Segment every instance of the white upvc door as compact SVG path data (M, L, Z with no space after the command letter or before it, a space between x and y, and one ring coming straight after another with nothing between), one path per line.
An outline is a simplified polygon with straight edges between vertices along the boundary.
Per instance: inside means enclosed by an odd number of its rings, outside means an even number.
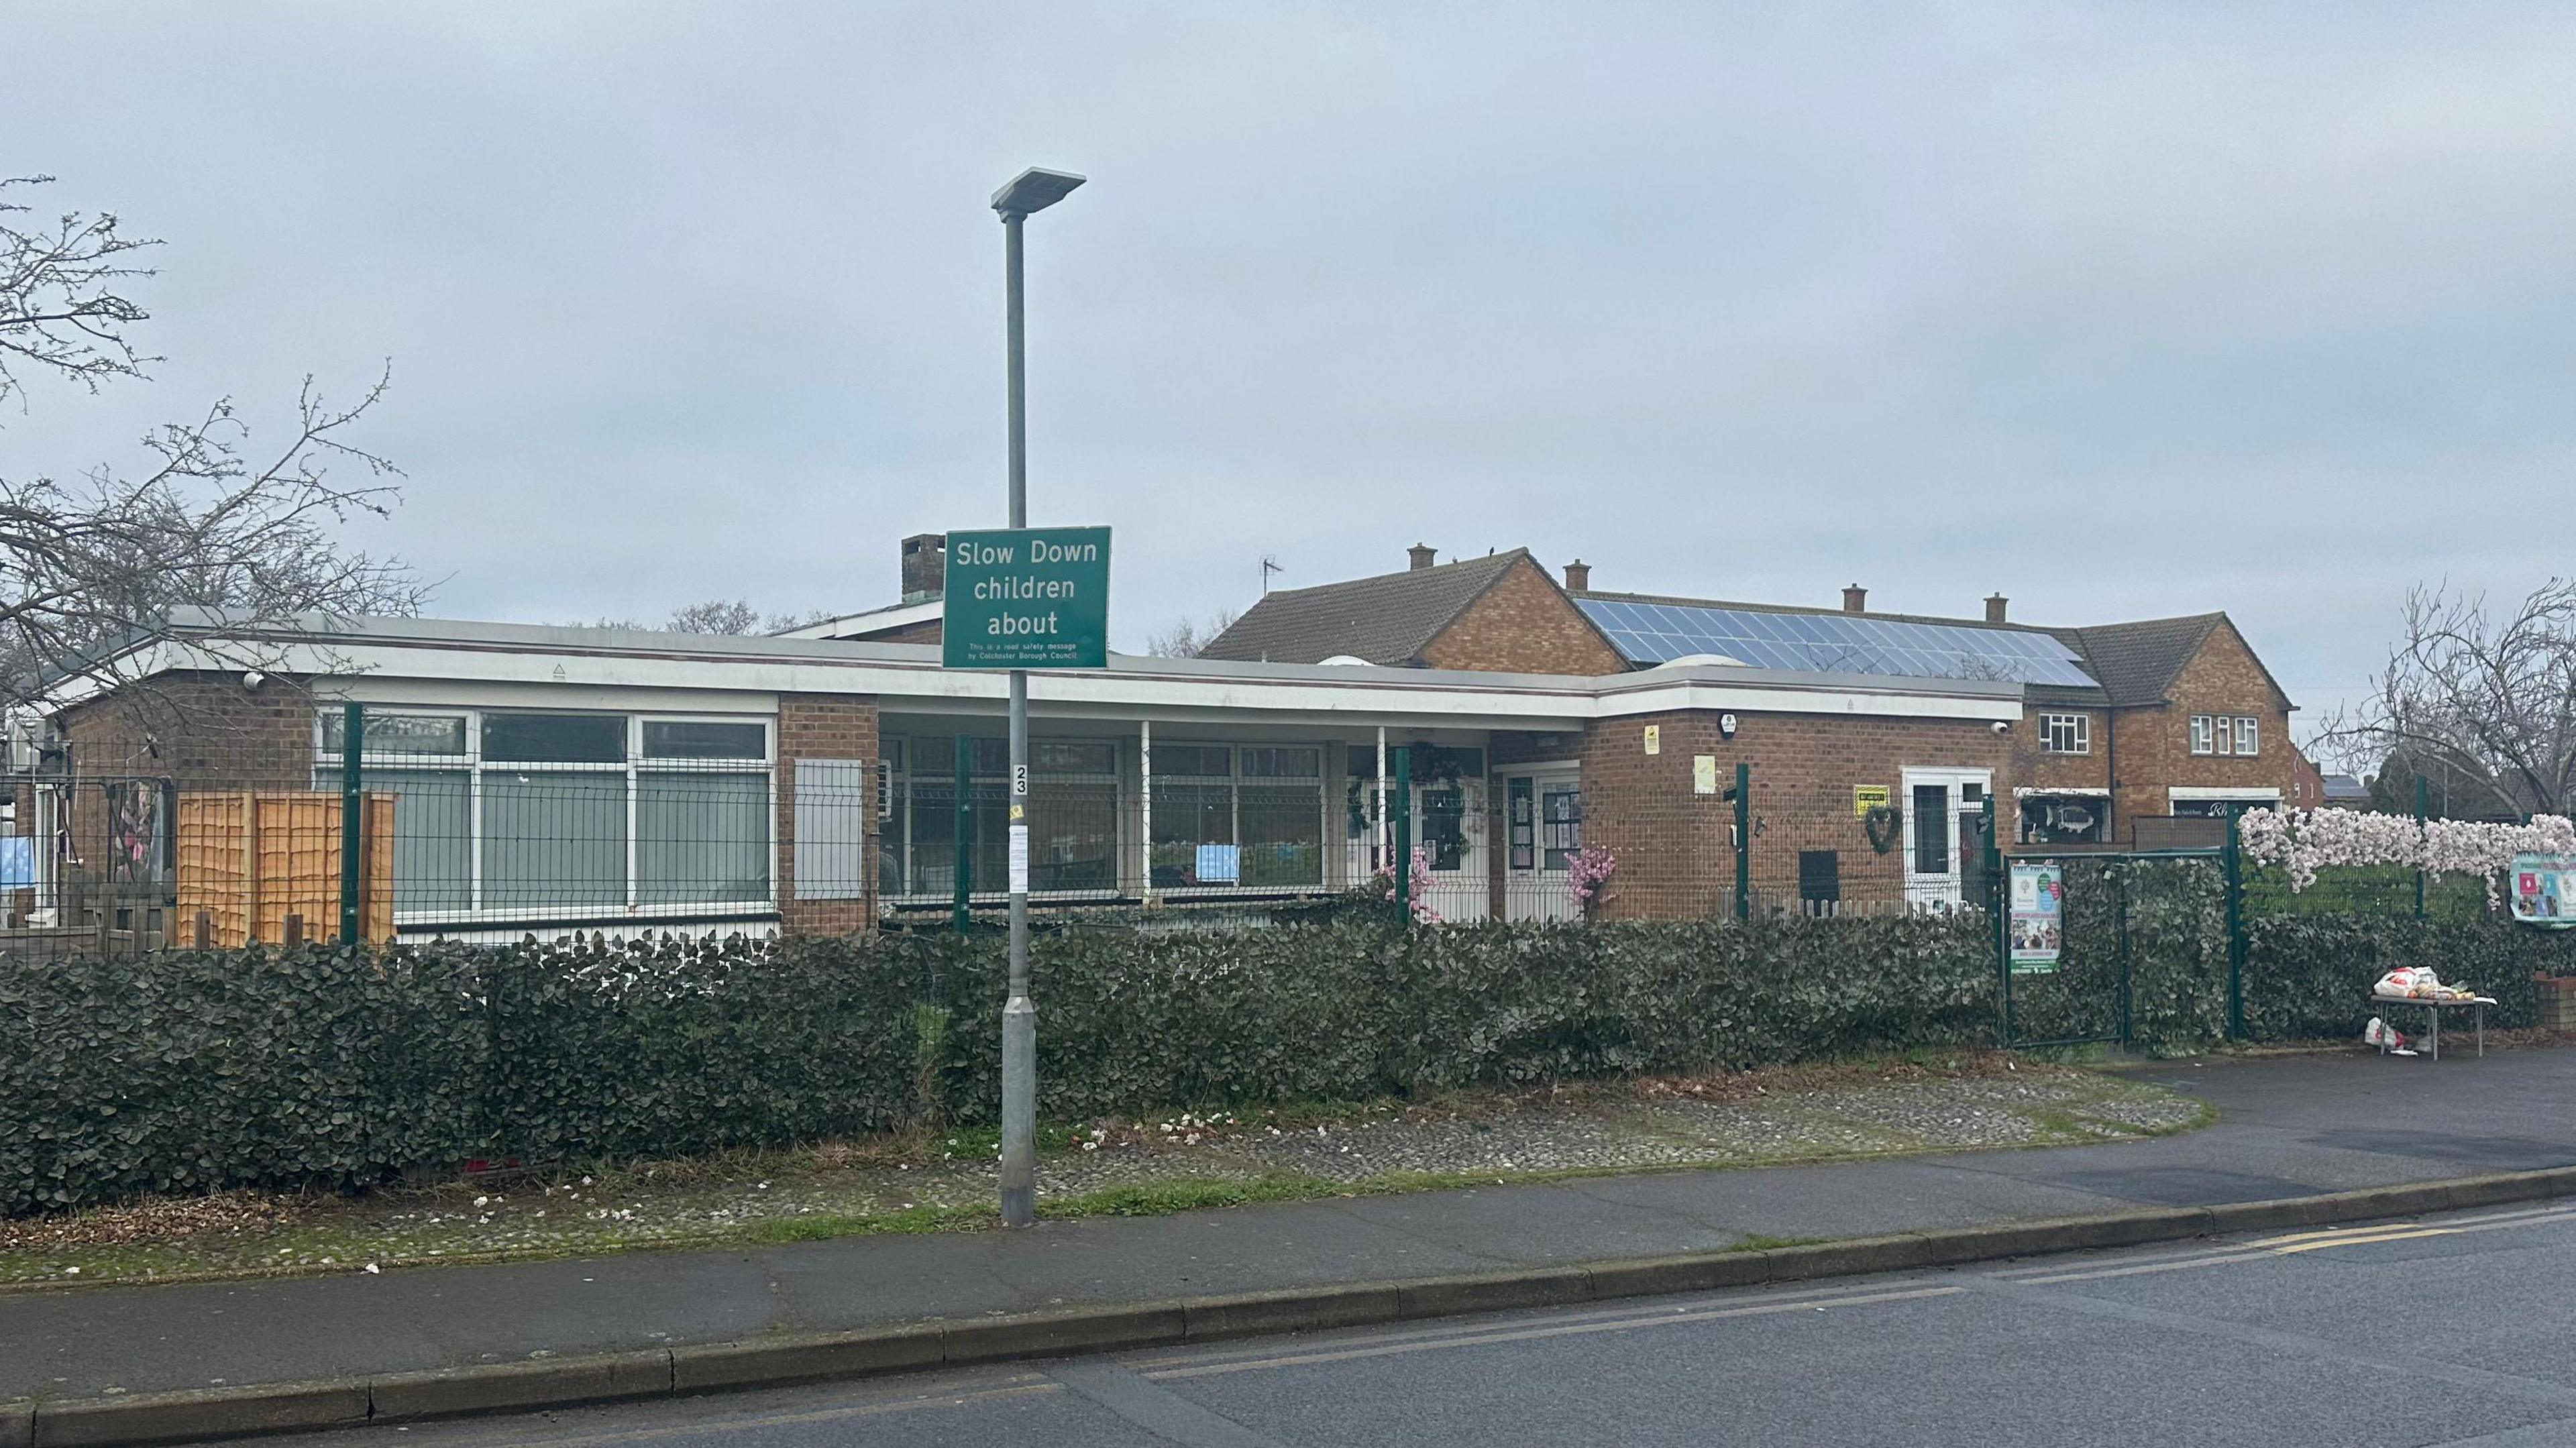
M1578 767L1567 765L1506 772L1500 776L1505 864L1504 916L1513 921L1572 920L1580 915L1569 888L1566 866L1581 847L1582 814Z
M1978 825L1991 787L1992 771L1983 769L1909 768L1902 770L1906 904L1913 909L1944 911L1958 908L1965 902L1967 881L1982 869L1982 859L1974 857L1984 848Z

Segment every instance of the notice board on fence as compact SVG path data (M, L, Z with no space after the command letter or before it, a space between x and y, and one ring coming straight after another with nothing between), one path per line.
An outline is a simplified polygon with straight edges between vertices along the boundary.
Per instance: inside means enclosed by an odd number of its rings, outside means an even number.
M2045 974L2057 971L2062 942L2063 881L2061 868L2058 864L2014 862L2010 867L2009 932L2010 968L2014 974Z

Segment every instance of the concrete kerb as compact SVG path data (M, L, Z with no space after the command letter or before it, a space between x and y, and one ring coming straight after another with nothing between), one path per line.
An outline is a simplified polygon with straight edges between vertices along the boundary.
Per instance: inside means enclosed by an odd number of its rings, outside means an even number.
M940 1367L1202 1342L1284 1331L1302 1331L1939 1266L2454 1210L2576 1195L2576 1166L2201 1208L2149 1209L2078 1218L1953 1229L1750 1251L1722 1251L1388 1283L1348 1284L904 1327L473 1367L354 1380L0 1406L0 1448L141 1445L271 1432L869 1377Z

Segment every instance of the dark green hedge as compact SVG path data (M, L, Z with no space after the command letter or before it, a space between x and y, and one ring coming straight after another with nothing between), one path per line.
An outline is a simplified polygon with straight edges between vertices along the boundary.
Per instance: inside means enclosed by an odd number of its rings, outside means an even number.
M768 944L680 942L174 952L133 960L0 961L0 1213L229 1186L364 1182L469 1160L654 1156L817 1140L937 1119L980 1123L994 1116L1002 949L996 938L884 934ZM1449 1085L1777 1063L1915 1046L1981 1046L1995 1039L1994 939L1981 916L1646 924L1468 925L1403 933L1362 919L1239 930L1068 929L1035 942L1042 1112L1055 1119L1284 1098L1361 1098ZM2017 989L2024 1037L2049 1008L2101 1035L2122 963L2134 980L2134 1034L2149 1044L2197 1043L2222 1033L2225 990L2224 896L2207 867L2117 864L2070 872L2067 970ZM2576 943L2500 923L2313 916L2259 920L2250 931L2246 1001L2258 1038L2357 1032L2369 982L2388 964L2416 958L2506 998L2501 1024L2529 1020L2533 970L2576 974Z
M484 1159L662 1155L849 1135L921 1119L990 1120L1003 954L991 938L879 935L762 945L685 943L163 953L138 960L0 961L0 1211L14 1213L170 1190L381 1180L406 1168ZM1230 931L1072 930L1037 941L1042 1108L1051 1117L1293 1097L1356 1098L1450 1083L1788 1060L1912 1044L1979 1044L1991 1034L1991 975L1980 930L1968 921L1917 920L1469 928L1401 934L1362 922Z
M2465 919L2417 919L2409 915L2285 915L2248 921L2244 990L2247 1034L2257 1040L2357 1036L2376 1009L2369 999L2372 984L2385 972L2400 966L2429 965L2447 982L2476 989L2498 1000L2487 1016L2491 1025L2528 1026L2536 1020L2535 974L2576 975L2576 932L2541 931L2497 916ZM2406 1011L2395 1022L2411 1036L2421 1027L2421 1012Z

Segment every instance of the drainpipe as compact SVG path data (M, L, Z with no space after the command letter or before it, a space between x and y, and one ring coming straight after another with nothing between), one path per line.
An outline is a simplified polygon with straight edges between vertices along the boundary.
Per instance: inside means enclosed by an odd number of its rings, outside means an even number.
M1156 902L1152 870L1152 802L1151 771L1152 738L1150 720L1141 720L1139 761L1140 779L1140 849L1143 862L1142 898L1149 907Z
M2106 772L2105 825L2105 844L2117 844L2117 826L2120 821L2117 798L2116 733L2117 708L2106 706L2105 715Z

